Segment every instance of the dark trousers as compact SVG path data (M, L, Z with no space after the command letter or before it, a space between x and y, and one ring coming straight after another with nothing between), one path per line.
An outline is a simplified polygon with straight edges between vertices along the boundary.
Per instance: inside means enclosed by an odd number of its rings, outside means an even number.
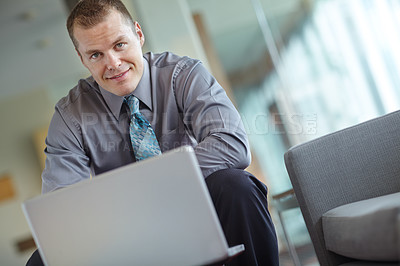
M229 246L241 244L245 244L245 252L225 265L233 266L240 265L244 266L259 265L274 266L279 264L277 240L275 229L268 210L267 195L267 190L266 186L251 174L245 171L237 169L226 169L215 172L206 178L206 183L218 215Z
M245 244L245 251L225 265L234 266L239 265L243 266L260 265L272 266L279 265L277 240L274 226L271 219L268 209L267 196L267 190L266 186L251 174L245 171L237 169L226 169L215 172L206 178L206 183L218 215L229 246L233 246L241 244ZM33 266L44 265L39 254L36 250L27 263L28 266Z

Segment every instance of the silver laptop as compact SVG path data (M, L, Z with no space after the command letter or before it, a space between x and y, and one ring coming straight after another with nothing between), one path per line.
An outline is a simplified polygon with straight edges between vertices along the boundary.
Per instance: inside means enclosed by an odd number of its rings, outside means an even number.
M204 265L226 260L244 250L243 244L229 249L192 147L185 146L166 153L160 156L125 166L68 187L38 197L24 202L22 206L40 254L45 265L173 265Z

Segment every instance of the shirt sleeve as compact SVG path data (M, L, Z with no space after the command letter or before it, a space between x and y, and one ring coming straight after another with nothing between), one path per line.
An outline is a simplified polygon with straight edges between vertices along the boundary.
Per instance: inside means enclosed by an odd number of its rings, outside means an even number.
M56 111L54 114L50 124L46 141L46 147L45 151L46 157L46 166L42 174L42 193L46 193L81 181L90 177L90 168L89 163L90 161L83 148L82 141L80 137L79 130L72 122L65 119L58 108L56 106Z
M200 62L191 67L184 67L181 73L176 77L176 97L183 114L183 118L186 129L196 140L198 144L194 149L202 171L205 178L217 170L231 168L245 169L250 163L251 157L247 136L240 115L226 94L224 90L216 80L205 68Z

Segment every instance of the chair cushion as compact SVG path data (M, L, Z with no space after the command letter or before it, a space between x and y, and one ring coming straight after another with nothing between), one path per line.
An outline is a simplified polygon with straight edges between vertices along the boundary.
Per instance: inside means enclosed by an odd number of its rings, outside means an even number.
M379 197L369 199L348 204L335 208L325 213L322 218L322 225L326 248L331 251L344 256L361 260L380 261L399 261L400 251L400 192Z

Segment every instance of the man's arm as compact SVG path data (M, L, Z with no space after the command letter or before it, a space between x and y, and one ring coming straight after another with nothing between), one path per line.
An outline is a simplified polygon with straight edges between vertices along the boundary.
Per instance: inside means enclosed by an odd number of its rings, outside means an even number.
M178 104L183 112L183 118L186 128L198 142L195 150L203 175L206 177L217 170L229 168L238 168L243 169L247 167L251 161L250 152L247 136L239 114L234 106L227 96L225 92L215 79L204 67L201 63L197 63L191 67L184 68L181 74L177 76L175 88Z
M61 114L59 109L57 107L50 124L46 141L46 147L45 151L46 157L46 166L42 174L42 193L46 193L81 181L86 178L90 178L90 169L89 165L90 161L88 157L85 153L78 129L71 123L69 126Z

